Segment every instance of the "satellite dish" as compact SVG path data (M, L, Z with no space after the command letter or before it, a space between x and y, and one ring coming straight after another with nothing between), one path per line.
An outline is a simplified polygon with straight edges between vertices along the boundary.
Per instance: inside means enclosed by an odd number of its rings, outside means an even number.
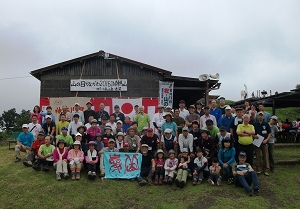
M217 73L214 75L210 74L209 77L213 79L217 79L218 81L219 78L219 74Z
M201 81L205 81L209 79L209 75L207 74L203 74L199 76L199 80Z

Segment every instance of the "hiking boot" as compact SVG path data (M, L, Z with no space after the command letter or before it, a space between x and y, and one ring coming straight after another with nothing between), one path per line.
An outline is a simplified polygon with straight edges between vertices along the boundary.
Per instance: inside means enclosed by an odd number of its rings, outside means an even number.
M251 191L247 191L247 195L249 196L253 196L253 192Z
M88 171L88 176L92 175L92 171Z
M175 182L175 183L177 187L180 187L180 183L178 179L176 177Z
M179 186L180 184L180 188L183 188L185 184L185 182L184 181L180 181Z
M220 186L221 184L221 178L218 178L217 182L217 186Z
M80 172L76 172L76 180L80 180Z
M14 162L16 163L21 161L21 158L17 158L17 156Z
M69 177L68 173L64 173L63 175L64 179L68 179Z
M163 183L168 183L168 176L165 176L164 181L163 179Z
M23 165L27 167L32 167L32 165L33 165L31 161L25 161L24 160Z
M140 186L144 186L148 184L145 180L141 180L139 183Z
M197 184L197 180L194 180L193 182L193 186L195 186Z
M197 185L200 185L202 182L202 180L198 180Z
M208 183L212 186L214 186L214 182L210 179L208 179Z
M159 179L158 181L158 177L156 177L154 181L154 184L157 185L158 185Z
M269 176L269 173L268 172L264 172L264 173L265 176Z
M73 172L71 174L71 179L74 180L76 179L76 174L77 173Z
M173 183L173 177L171 177L168 179L168 183L171 184Z
M258 196L259 194L259 189L254 189L253 194L254 192L254 195Z
M261 174L261 171L258 171L255 173L260 174Z
M105 176L105 173L103 172L101 172L99 176L101 177L101 178Z
M48 165L45 165L42 170L42 171L47 172L49 171L49 169Z
M41 167L37 165L35 165L31 167L33 168L33 169L37 171L41 171Z
M92 176L96 176L96 172L92 172Z
M59 174L56 174L56 179L57 181L61 181L61 174L57 173Z

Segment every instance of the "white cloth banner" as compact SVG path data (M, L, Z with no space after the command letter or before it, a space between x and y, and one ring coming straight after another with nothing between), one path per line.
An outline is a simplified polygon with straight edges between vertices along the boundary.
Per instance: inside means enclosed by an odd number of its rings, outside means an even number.
M159 81L159 104L165 105L164 106L164 107L171 106L169 107L173 108L173 92L174 82L169 82Z
M130 117L135 113L134 106L136 105L141 106L142 104L142 98L130 99L122 99L114 98L112 99L112 103L113 109L115 105L119 105L120 107L120 111L126 116L130 116Z

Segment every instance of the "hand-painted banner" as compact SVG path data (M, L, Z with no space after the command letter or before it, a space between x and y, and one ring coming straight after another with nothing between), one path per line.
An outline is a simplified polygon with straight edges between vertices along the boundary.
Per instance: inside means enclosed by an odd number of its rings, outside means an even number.
M159 81L159 103L165 106L165 107L170 106L172 109L173 107L173 92L174 82L169 82Z
M139 153L135 153L113 152L105 152L104 155L105 177L106 178L115 178L128 179L132 179L140 176L141 165L142 159L142 155Z

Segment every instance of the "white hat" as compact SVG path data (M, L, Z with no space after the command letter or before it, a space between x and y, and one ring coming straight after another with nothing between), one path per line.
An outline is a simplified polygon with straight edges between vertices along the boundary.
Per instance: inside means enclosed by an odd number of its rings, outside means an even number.
M166 133L172 133L172 129L168 128L163 132Z
M80 106L80 104L79 103L75 103L74 106Z
M49 115L46 115L45 118L48 119L48 118L52 119L53 118Z
M24 124L23 123L22 128L29 128L28 124Z
M78 133L76 133L75 137L80 136L82 136L82 134Z
M164 105L160 104L159 103L158 108L164 108Z
M231 108L228 104L225 109L226 110L231 110Z
M76 140L73 144L74 145L81 145L80 141Z
M119 123L123 124L124 123L120 120L119 119L116 123L116 124Z
M271 117L271 119L278 120L278 117L274 115Z
M123 136L124 138L124 134L122 132L118 132L117 135L118 136Z
M172 107L170 106L166 106L166 109L172 109Z

